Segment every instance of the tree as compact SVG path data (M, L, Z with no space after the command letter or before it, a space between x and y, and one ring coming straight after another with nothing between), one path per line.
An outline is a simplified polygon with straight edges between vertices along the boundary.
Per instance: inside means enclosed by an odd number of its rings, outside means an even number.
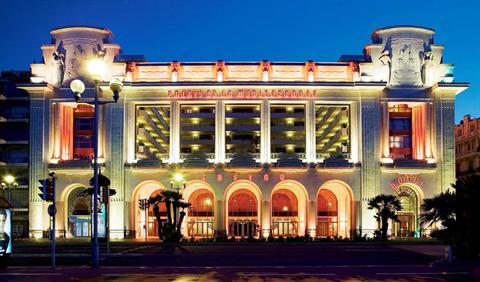
M176 191L163 191L149 199L151 205L155 205L154 206L153 210L158 224L158 230L159 238L164 242L170 242L177 243L181 240L183 236L181 233L181 226L184 218L186 214L185 209L191 206L191 204L183 200L182 194ZM166 221L163 221L160 214L160 207L159 207L162 203L165 204L167 215Z
M368 209L375 209L376 213L375 217L381 225L380 227L381 241L387 241L388 222L390 219L398 222L397 215L398 211L402 210L402 207L400 201L397 197L393 195L389 195L381 194L369 200L368 205Z
M421 207L422 212L420 218L421 223L431 226L440 222L442 228L431 232L432 237L439 239L452 246L456 257L462 259L474 259L478 257L480 252L480 210L478 206L480 202L480 176L472 176L456 180L456 184L452 184L452 190L448 190L430 199L425 199Z

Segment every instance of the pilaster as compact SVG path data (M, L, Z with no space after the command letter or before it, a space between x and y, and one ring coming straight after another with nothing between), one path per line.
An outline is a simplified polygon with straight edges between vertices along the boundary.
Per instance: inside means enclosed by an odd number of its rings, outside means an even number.
M261 163L270 163L270 109L270 105L269 101L265 100L261 102Z
M109 221L111 238L124 238L125 217L124 219L125 197L124 172L124 146L125 102L122 98L116 103L107 104L103 110L104 130L106 149L106 164L109 168L111 187L116 190L116 194L110 198ZM136 203L133 203L136 208Z
M225 106L224 101L220 100L216 101L215 108L215 146L215 162L220 164L225 162Z
M178 163L180 160L180 110L180 103L174 100L171 104L170 130L170 163Z
M29 131L30 139L29 144L30 148L29 155L30 162L29 171L29 224L30 236L36 238L40 238L43 236L44 224L44 203L38 195L38 180L46 178L47 174L47 168L46 164L48 160L48 156L46 156L45 152L49 152L48 144L49 126L48 122L50 118L49 115L48 104L48 100L44 100L43 98L31 98L30 103L30 127Z
M375 220L373 216L373 211L367 208L369 199L381 193L380 180L379 159L379 155L381 151L379 141L381 137L381 116L380 103L378 99L374 97L369 97L361 100L361 125L362 137L361 142L362 146L361 161L362 159L361 180L361 194L362 216L362 229L364 234L370 234L376 228L375 224Z
M307 163L315 163L316 161L316 149L315 126L315 102L313 101L308 101L306 105L306 159Z
M265 238L269 237L271 233L271 202L268 200L264 200L263 202L262 200L262 204L261 223L261 233L260 235Z
M316 201L317 200L308 200L307 213L307 233L310 237L315 238L316 236L317 213Z

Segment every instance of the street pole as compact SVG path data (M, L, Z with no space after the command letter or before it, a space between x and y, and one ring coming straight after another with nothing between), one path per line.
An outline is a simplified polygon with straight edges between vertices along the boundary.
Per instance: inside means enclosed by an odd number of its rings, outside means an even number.
M52 217L52 228L53 232L52 237L52 268L55 269L56 267L56 176L53 172L52 175L51 173L52 177L53 195L53 209L54 213Z
M92 257L92 265L95 269L99 267L99 254L98 231L98 194L99 190L98 181L98 138L99 132L98 128L99 116L99 81L95 78L95 88L94 109L95 113L94 126L94 161L93 165L94 173L93 201L93 214L94 218L93 223L93 234Z
M107 198L106 205L106 211L105 209L106 217L106 236L107 252L109 255L110 251L110 244L109 242L110 238L109 234L110 228L110 222L109 218L110 214L110 188L108 187L106 187Z
M145 241L147 244L148 240L148 211L149 207L147 206L146 205L145 212Z

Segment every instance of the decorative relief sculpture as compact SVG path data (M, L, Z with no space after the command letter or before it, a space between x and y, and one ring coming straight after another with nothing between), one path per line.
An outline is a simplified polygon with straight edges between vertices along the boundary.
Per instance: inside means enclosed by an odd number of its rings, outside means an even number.
M77 78L83 76L84 72L83 68L88 57L90 55L96 51L98 47L97 45L97 40L93 39L69 39L64 41L64 45L66 50L65 61L64 73L62 85L66 86L72 80Z
M424 41L420 39L404 38L396 38L391 40L392 63L391 67L390 82L391 86L423 86L421 77L421 73L424 49L423 45Z

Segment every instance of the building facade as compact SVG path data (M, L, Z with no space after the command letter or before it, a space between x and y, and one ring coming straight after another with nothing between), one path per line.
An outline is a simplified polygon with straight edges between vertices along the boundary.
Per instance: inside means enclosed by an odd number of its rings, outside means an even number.
M18 86L30 93L30 184L29 207L31 237L41 237L49 227L47 204L39 199L35 184L51 170L57 174L57 235L67 237L90 236L90 201L83 192L92 176L91 163L93 148L93 108L88 104L76 103L68 84L74 79L82 79L88 86L82 98L92 98L94 89L85 68L86 61L100 50L108 67L101 83L101 99L111 99L108 81L119 78L125 85L118 102L100 107L99 161L102 165L102 173L108 177L117 193L112 197L109 220L111 237L131 237L156 236L156 224L152 210L146 215L138 207L139 200L169 188L173 174L182 173L187 181L183 195L192 205L182 226L186 237L207 237L226 234L230 236L290 236L351 237L357 234L372 234L377 227L373 211L366 208L368 200L381 193L398 195L405 208L391 232L397 236L419 235L421 227L418 222L419 208L422 200L444 191L455 180L454 131L454 97L469 85L454 82L453 67L442 62L443 46L433 43L434 31L428 28L400 26L376 30L361 56L342 56L338 62L195 62L147 62L140 56L120 55L120 46L112 42L110 30L87 27L67 27L51 31L52 44L42 45L44 63L31 65L31 82Z
M455 135L456 157L456 172L458 177L463 177L471 175L480 175L480 118L471 119L470 115L465 115L462 121L455 126Z

